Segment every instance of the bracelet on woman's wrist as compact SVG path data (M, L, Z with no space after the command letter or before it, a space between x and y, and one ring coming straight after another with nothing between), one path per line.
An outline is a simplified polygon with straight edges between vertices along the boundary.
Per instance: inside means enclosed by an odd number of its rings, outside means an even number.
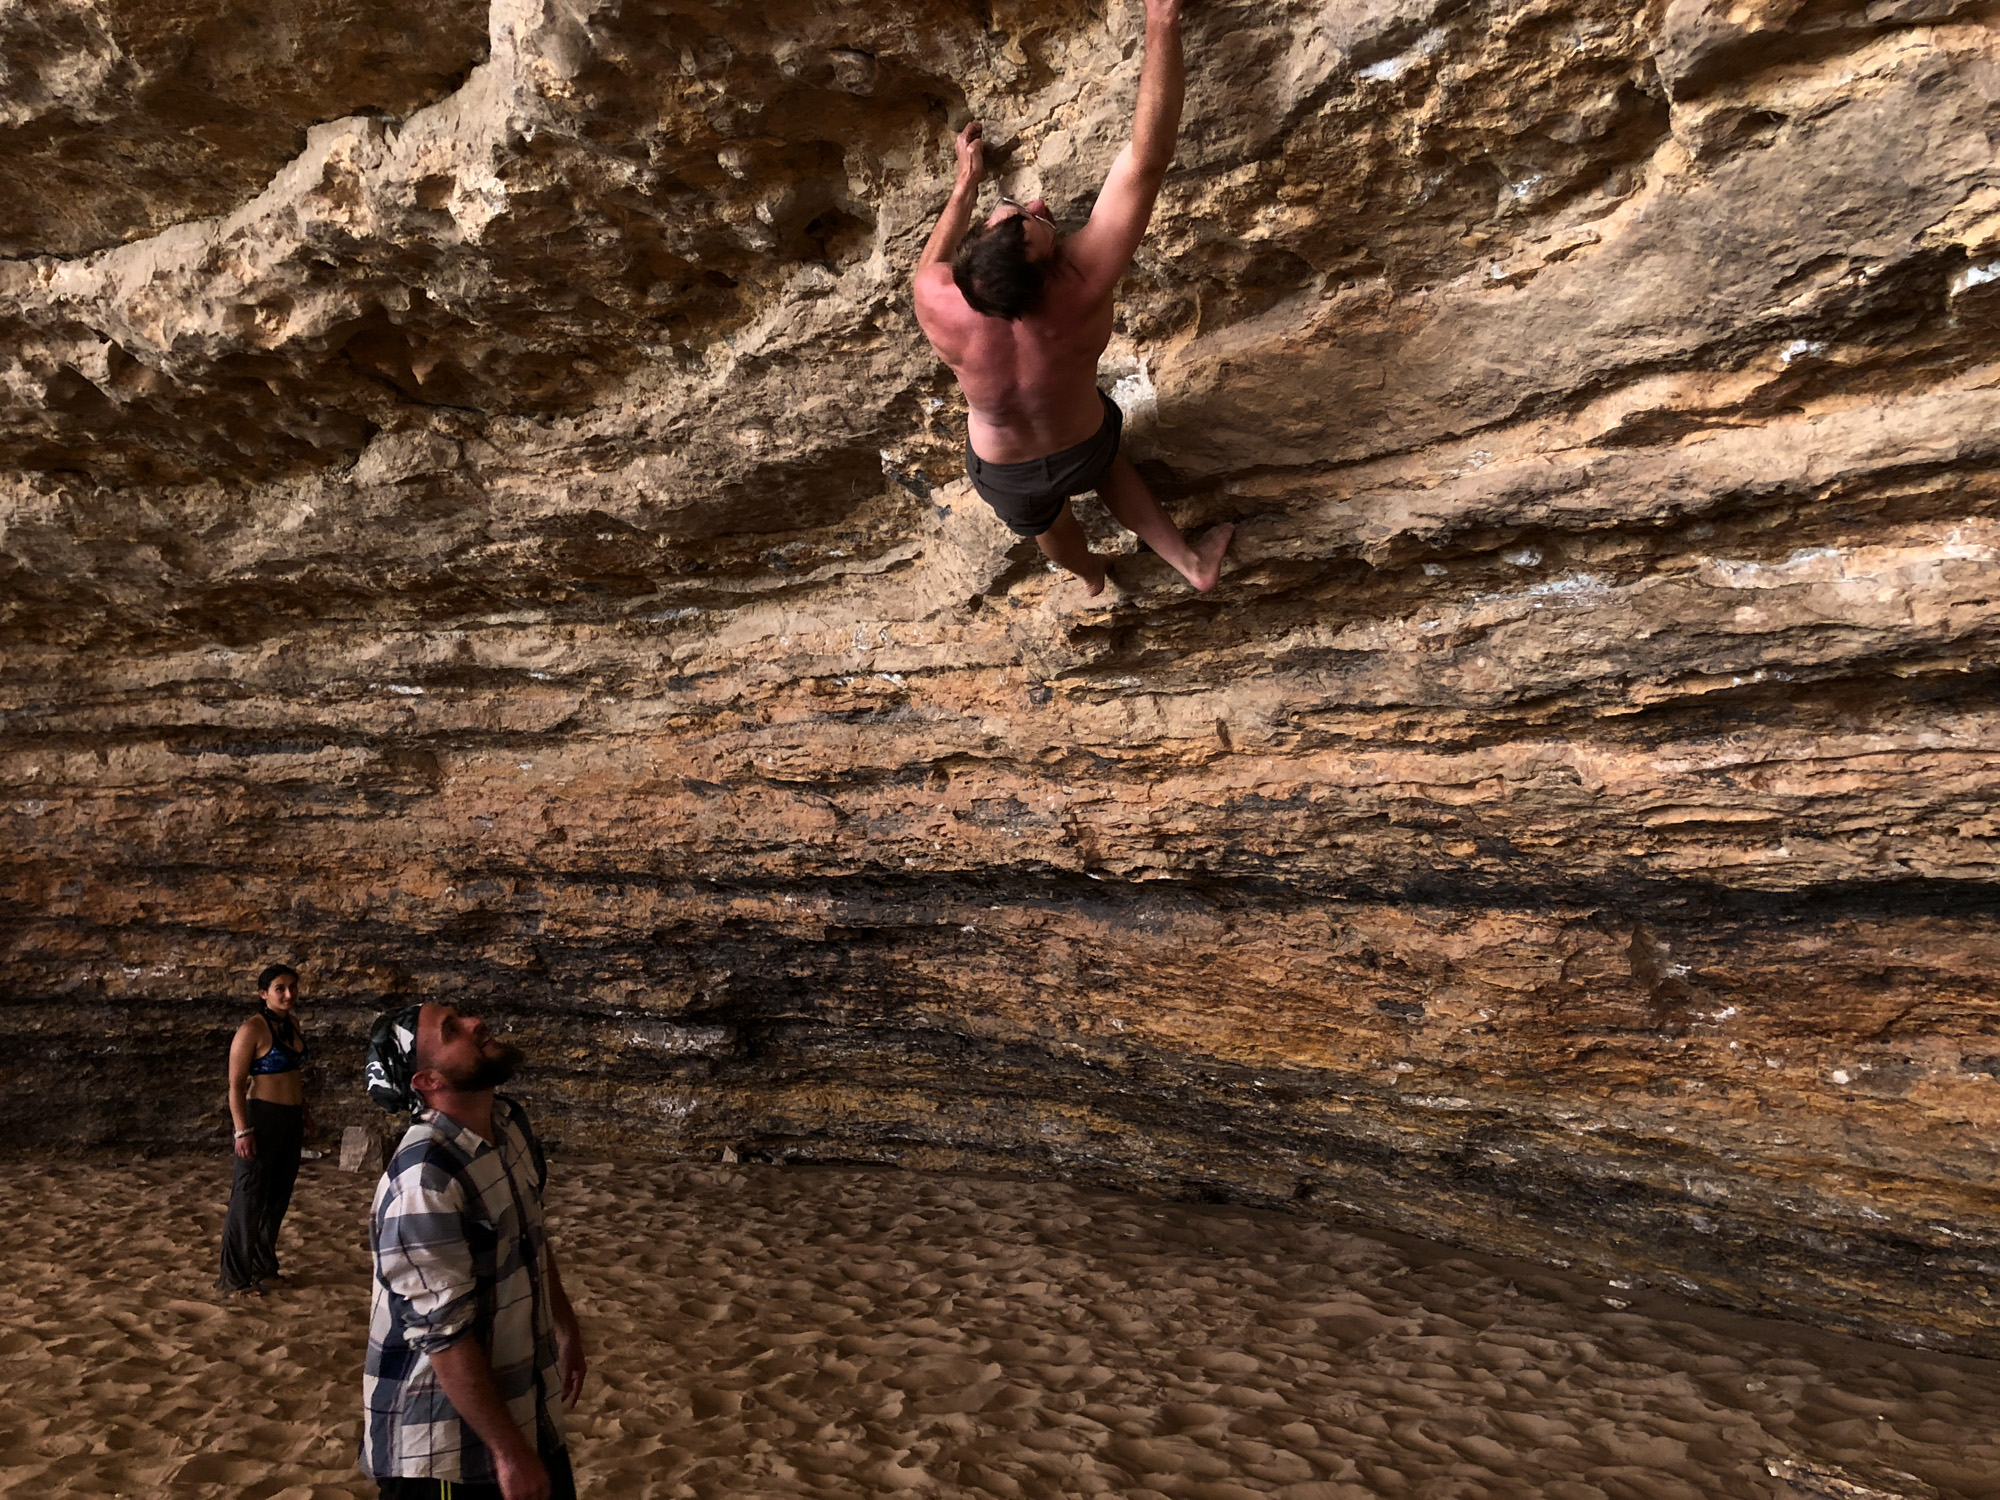
M255 1127L253 1127L235 1130L234 1134L236 1138L240 1138L255 1134Z

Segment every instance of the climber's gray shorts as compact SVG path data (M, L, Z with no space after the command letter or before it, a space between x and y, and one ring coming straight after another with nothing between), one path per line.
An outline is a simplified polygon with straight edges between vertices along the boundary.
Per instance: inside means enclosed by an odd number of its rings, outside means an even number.
M968 437L966 449L966 469L975 490L1016 535L1038 537L1055 524L1069 496L1097 489L1117 454L1122 435L1122 412L1103 391L1098 392L1105 409L1104 421L1095 435L1081 443L1037 459L1005 464L984 462L973 451Z

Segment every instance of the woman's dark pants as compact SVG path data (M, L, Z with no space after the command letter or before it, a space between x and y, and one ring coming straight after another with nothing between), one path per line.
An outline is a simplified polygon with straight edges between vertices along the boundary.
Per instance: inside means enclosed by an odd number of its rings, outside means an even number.
M218 1289L226 1293L245 1290L278 1273L276 1246L279 1229L290 1202L303 1146L303 1108L253 1099L247 1100L250 1125L255 1129L256 1155L247 1159L237 1156L231 1198L223 1235Z

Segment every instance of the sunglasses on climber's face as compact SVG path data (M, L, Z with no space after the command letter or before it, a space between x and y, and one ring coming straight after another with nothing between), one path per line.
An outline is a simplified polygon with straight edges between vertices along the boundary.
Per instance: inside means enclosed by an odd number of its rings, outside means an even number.
M1024 217L1041 222L1053 231L1055 227L1053 216L1044 208L1042 212L1036 213L1027 204L1002 194L999 201L1001 205L1015 208Z

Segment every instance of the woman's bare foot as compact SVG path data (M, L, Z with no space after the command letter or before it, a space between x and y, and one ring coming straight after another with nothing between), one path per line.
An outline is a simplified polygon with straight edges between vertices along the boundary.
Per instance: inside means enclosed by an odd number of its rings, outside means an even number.
M1219 579L1222 561L1236 529L1234 523L1220 523L1208 531L1192 546L1193 566L1179 570L1197 592L1206 592L1214 588Z
M1091 573L1077 572L1075 575L1084 586L1087 596L1095 598L1103 592L1108 574L1108 564L1093 553L1091 559L1093 565Z

